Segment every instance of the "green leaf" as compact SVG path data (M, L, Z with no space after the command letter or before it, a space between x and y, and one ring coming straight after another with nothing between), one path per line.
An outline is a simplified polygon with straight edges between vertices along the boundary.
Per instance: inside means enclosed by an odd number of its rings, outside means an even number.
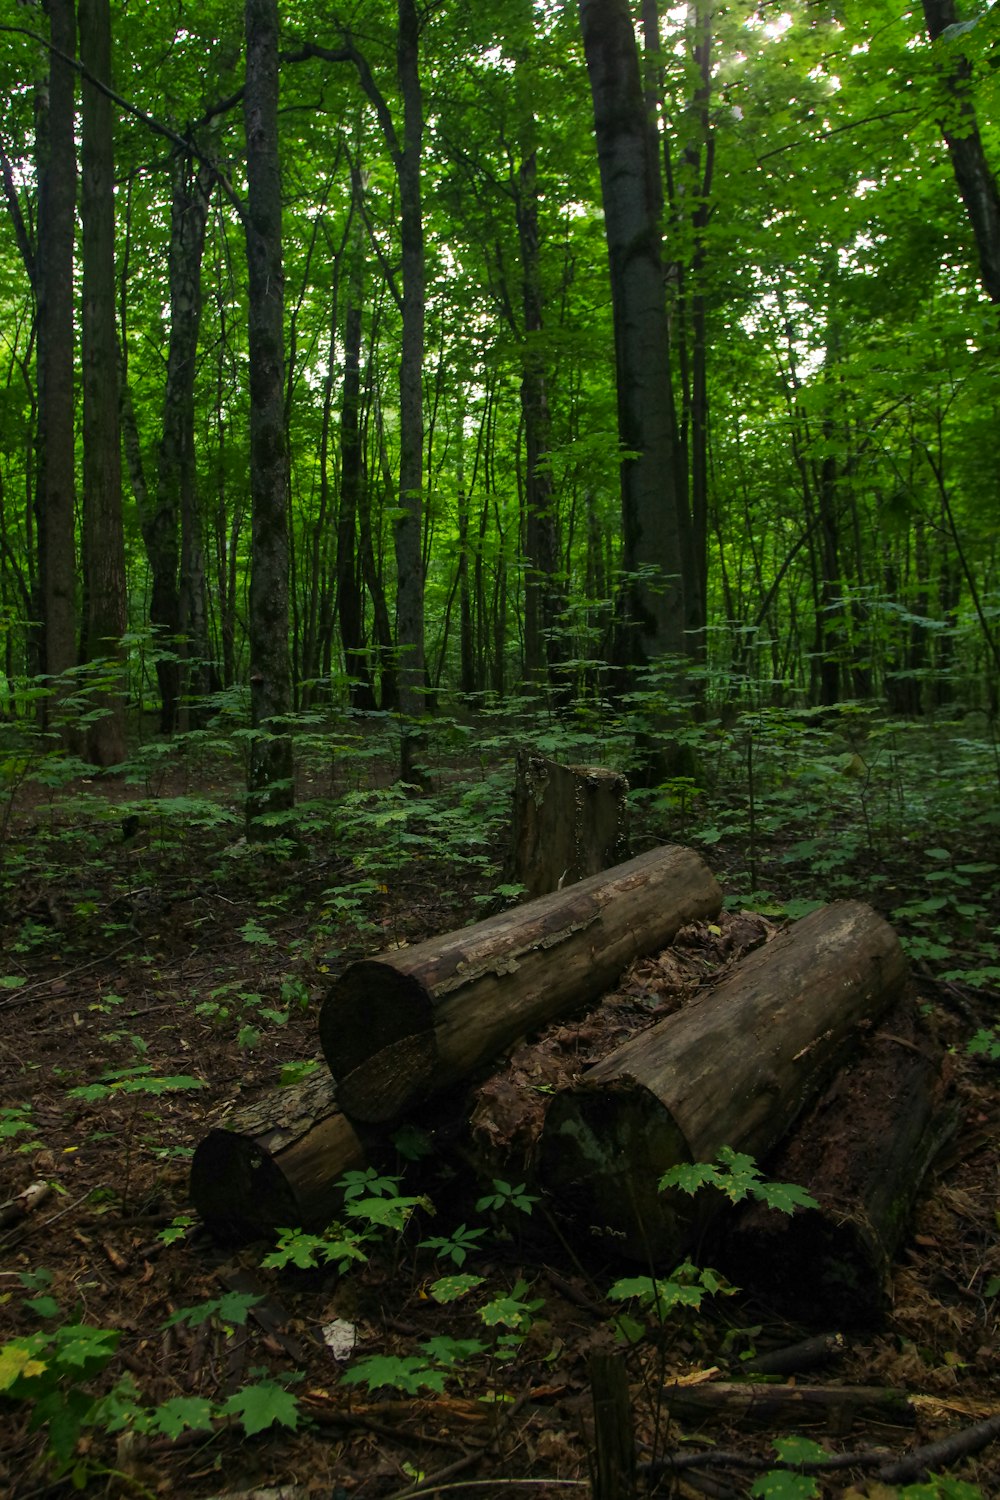
M773 1447L780 1460L789 1465L823 1462L829 1458L829 1453L821 1444L798 1435L773 1439Z
M296 1431L299 1418L299 1406L298 1399L274 1381L262 1381L254 1385L247 1386L236 1392L219 1408L219 1414L235 1416L241 1422L246 1433L250 1436L265 1430L276 1423Z
M156 1407L152 1415L155 1427L168 1439L174 1440L186 1429L201 1431L211 1430L213 1419L213 1406L207 1399L196 1397L175 1397Z
M482 1276L467 1274L455 1274L442 1277L431 1284L428 1289L430 1295L437 1303L446 1304L458 1300L485 1280Z
M776 1470L760 1476L755 1479L748 1492L751 1497L760 1497L760 1500L813 1500L819 1493L816 1481L809 1476L795 1474L780 1470Z
M373 1355L357 1361L343 1376L343 1382L349 1384L365 1384L370 1391L389 1386L410 1395L417 1395L422 1388L439 1392L443 1391L446 1379L446 1372L434 1369L424 1358L416 1356L399 1357L395 1356Z

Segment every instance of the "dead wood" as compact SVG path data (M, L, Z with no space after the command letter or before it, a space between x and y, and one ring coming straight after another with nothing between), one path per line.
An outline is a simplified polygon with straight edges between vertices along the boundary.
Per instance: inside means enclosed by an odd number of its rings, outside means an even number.
M590 1004L611 986L634 958L666 947L683 924L719 912L722 892L704 861L691 850L669 845L470 927L351 965L333 986L320 1011L320 1038L344 1111L361 1122L384 1123L490 1062L520 1037L564 1012Z
M339 1207L335 1184L343 1173L364 1164L365 1152L354 1130L337 1105L335 1085L322 1068L297 1086L273 1089L250 1103L233 1107L198 1145L192 1161L190 1191L193 1204L210 1231L222 1241L235 1243L268 1236L281 1227L323 1228Z
M753 1427L779 1424L821 1423L840 1432L848 1431L855 1421L871 1415L904 1427L916 1422L917 1408L903 1389L842 1385L804 1385L733 1382L706 1382L695 1386L669 1382L663 1388L664 1398L674 1419L713 1419L736 1425Z
M540 1175L570 1215L602 1243L631 1257L654 1262L675 1259L718 1206L699 1203L697 1224L689 1197L658 1192L659 1179L667 1168L687 1161L715 1161L723 1145L763 1158L778 1142L857 1040L859 1029L874 1022L902 992L907 966L895 932L870 908L858 902L840 902L814 912L747 958L713 994L635 1037L589 1071L577 1085L559 1092L550 1103L540 1145Z
M569 886L625 860L628 855L628 781L621 774L602 767L565 766L521 748L517 753L511 841L504 881L524 886L527 897L532 898Z
M733 1279L779 1301L783 1314L811 1321L833 1318L852 1328L876 1322L887 1307L891 1265L907 1229L918 1192L934 1157L956 1128L957 1110L940 1052L920 1030L911 1005L898 1005L843 1069L767 1164L768 1177L805 1186L820 1206L788 1215L756 1203L747 1207L719 1243L718 1257Z

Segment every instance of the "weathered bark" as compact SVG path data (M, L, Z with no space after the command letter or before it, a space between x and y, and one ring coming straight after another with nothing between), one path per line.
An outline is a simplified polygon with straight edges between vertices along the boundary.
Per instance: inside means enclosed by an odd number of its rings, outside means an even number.
M953 102L953 109L943 126L955 178L973 230L980 264L980 278L985 291L994 304L1000 303L1000 189L986 156L971 95L972 71L968 58L955 48L950 57L942 50L940 69L944 85ZM937 45L945 32L959 20L954 0L922 0L929 38Z
M281 229L281 180L278 147L278 20L276 0L246 0L245 17L247 58L244 109L247 150L248 203L244 217L249 279L250 482L252 506L252 550L249 621L251 720L255 735L251 741L247 813L249 831L259 838L267 833L266 815L290 809L294 800L292 743L285 720L291 709L289 626L286 438L284 415L284 281Z
M75 232L76 175L74 71L69 60L76 52L76 24L72 0L48 0L50 39L47 109L41 96L36 111L36 165L38 176L38 229L34 273L37 313L37 379L38 383L37 492L38 538L43 617L42 670L55 679L75 664L77 648L76 621L74 371L74 306L73 267Z
M486 1064L512 1042L557 1015L597 999L635 957L664 948L684 923L719 912L722 895L709 869L694 851L667 845L616 868L465 929L351 965L331 989L320 1012L320 1039L346 1113L362 1121L385 1122Z
M600 1241L625 1254L656 1262L676 1257L718 1205L697 1205L687 1195L658 1193L658 1179L670 1166L689 1161L715 1161L724 1145L762 1158L780 1139L823 1084L861 1027L878 1018L898 996L906 978L906 961L893 930L861 902L841 902L814 912L751 956L709 997L632 1039L550 1103L540 1149L541 1179Z
M669 382L669 342L661 248L660 189L655 136L647 115L629 0L579 0L582 32L592 94L609 260L615 339L619 436L625 455L621 467L622 510L629 660L638 664L668 653L680 656L686 651L684 561L689 552L686 508L675 481L674 427Z
M636 1478L636 1458L633 1417L624 1354L620 1351L616 1353L596 1352L590 1356L589 1369L594 1412L595 1468L593 1479L593 1500L634 1500Z
M906 1007L898 1007L834 1082L767 1165L767 1176L805 1187L821 1206L789 1216L758 1203L746 1208L719 1248L723 1266L738 1282L780 1300L782 1314L820 1322L833 1318L845 1326L864 1326L877 1320L885 1310L892 1261L905 1233L917 1193L934 1156L955 1126L956 1114L936 1056Z
M79 0L80 57L86 71L82 88L82 283L83 469L83 570L87 609L85 652L88 660L111 659L111 673L94 692L90 703L98 710L87 731L87 757L99 766L118 765L125 757L124 695L120 664L127 617L119 400L119 364L116 319L113 118L111 101L88 77L111 84L111 26L108 0Z
M663 1398L673 1418L703 1421L710 1419L745 1427L775 1426L782 1430L797 1430L801 1423L829 1422L834 1416L846 1431L857 1421L874 1417L889 1420L895 1425L915 1425L918 1409L902 1389L837 1384L828 1386L788 1385L730 1382L707 1382L699 1386L668 1384L663 1387Z
M247 1106L238 1107L227 1113L200 1143L192 1160L190 1187L192 1203L210 1231L222 1241L235 1242L264 1237L283 1227L321 1228L330 1221L339 1206L335 1183L344 1173L364 1164L364 1149L350 1124L337 1105L335 1086L327 1073L321 1070L296 1087L274 1089Z
M506 882L523 885L529 899L566 887L623 861L628 855L628 781L620 774L601 767L567 767L522 749L517 752L511 851L504 877Z

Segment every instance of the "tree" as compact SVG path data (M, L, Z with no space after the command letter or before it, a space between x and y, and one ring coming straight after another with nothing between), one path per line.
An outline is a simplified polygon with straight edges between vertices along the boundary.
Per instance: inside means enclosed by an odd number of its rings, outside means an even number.
M87 754L98 766L112 766L123 761L126 752L121 646L127 623L124 529L123 525L115 271L114 152L112 107L106 91L111 79L111 17L109 0L78 0L81 61L85 70L82 94L82 223L83 511L83 570L87 612L85 650L87 661L111 660L111 669L95 696L95 710L87 732Z
M261 837L274 827L260 820L290 808L294 799L292 743L287 721L291 708L288 583L287 470L284 411L284 286L280 158L278 148L278 16L276 0L245 0L246 78L243 103L246 135L248 196L244 218L248 272L250 413L250 478L252 513L252 551L250 589L250 644L251 742L247 811L249 832Z
M659 180L652 133L643 94L635 39L628 0L580 0L580 16L592 94L609 258L615 338L621 468L623 559L628 617L627 658L635 664L686 652L685 582L683 571L688 520L676 486L672 412L668 385L669 349L659 215Z
M40 90L36 111L36 164L38 176L38 230L33 265L37 315L37 512L42 615L41 669L51 678L58 678L75 664L77 653L75 514L74 296L73 275L76 187L75 106L75 75L72 63L76 49L76 23L73 0L48 0L49 40L47 99Z
M943 127L957 185L967 211L977 246L982 284L992 303L1000 303L1000 191L987 159L971 94L972 68L962 49L961 34L974 23L960 23L954 0L923 0L923 10L930 38L941 58L938 69L950 104Z

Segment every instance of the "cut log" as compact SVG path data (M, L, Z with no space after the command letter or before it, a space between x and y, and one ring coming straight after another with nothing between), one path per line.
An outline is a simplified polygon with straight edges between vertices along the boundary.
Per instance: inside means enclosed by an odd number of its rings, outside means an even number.
M669 845L473 926L351 965L334 984L321 1009L319 1024L322 1047L335 1080L341 1108L351 1117L364 1122L384 1123L488 1063L518 1038L565 1012L593 1001L609 988L634 958L664 948L684 924L719 912L721 892L705 862L692 850Z
M628 780L619 773L600 767L566 766L522 749L517 752L511 846L503 878L509 883L523 885L529 899L563 888L624 861L628 854Z
M673 1418L689 1420L715 1420L737 1427L775 1427L779 1430L801 1430L803 1426L820 1424L846 1433L857 1420L873 1417L901 1426L915 1426L918 1409L903 1389L845 1385L818 1386L733 1382L707 1382L697 1385L668 1382L663 1388L664 1399Z
M339 1207L335 1184L342 1173L365 1164L364 1150L354 1130L337 1105L335 1085L322 1068L299 1085L273 1089L251 1103L231 1109L198 1145L191 1163L190 1194L195 1208L214 1237L231 1244L271 1236L277 1228L300 1226L311 1230L325 1227Z
M783 1315L811 1321L834 1317L850 1328L876 1323L887 1307L891 1264L904 1236L919 1189L934 1158L957 1124L957 1108L939 1058L920 1032L910 1008L904 1005L892 1011L766 1165L769 1178L801 1184L817 1201L820 1208L784 1215L759 1203L746 1207L718 1247L717 1256L731 1278L780 1303Z
M597 1240L633 1258L660 1263L677 1257L711 1212L699 1193L697 1223L687 1195L658 1192L658 1179L670 1166L689 1161L715 1161L724 1145L764 1158L826 1081L861 1028L881 1016L903 990L907 965L894 931L869 906L844 901L816 911L741 962L732 975L708 997L633 1038L550 1102L540 1146L541 1180Z

